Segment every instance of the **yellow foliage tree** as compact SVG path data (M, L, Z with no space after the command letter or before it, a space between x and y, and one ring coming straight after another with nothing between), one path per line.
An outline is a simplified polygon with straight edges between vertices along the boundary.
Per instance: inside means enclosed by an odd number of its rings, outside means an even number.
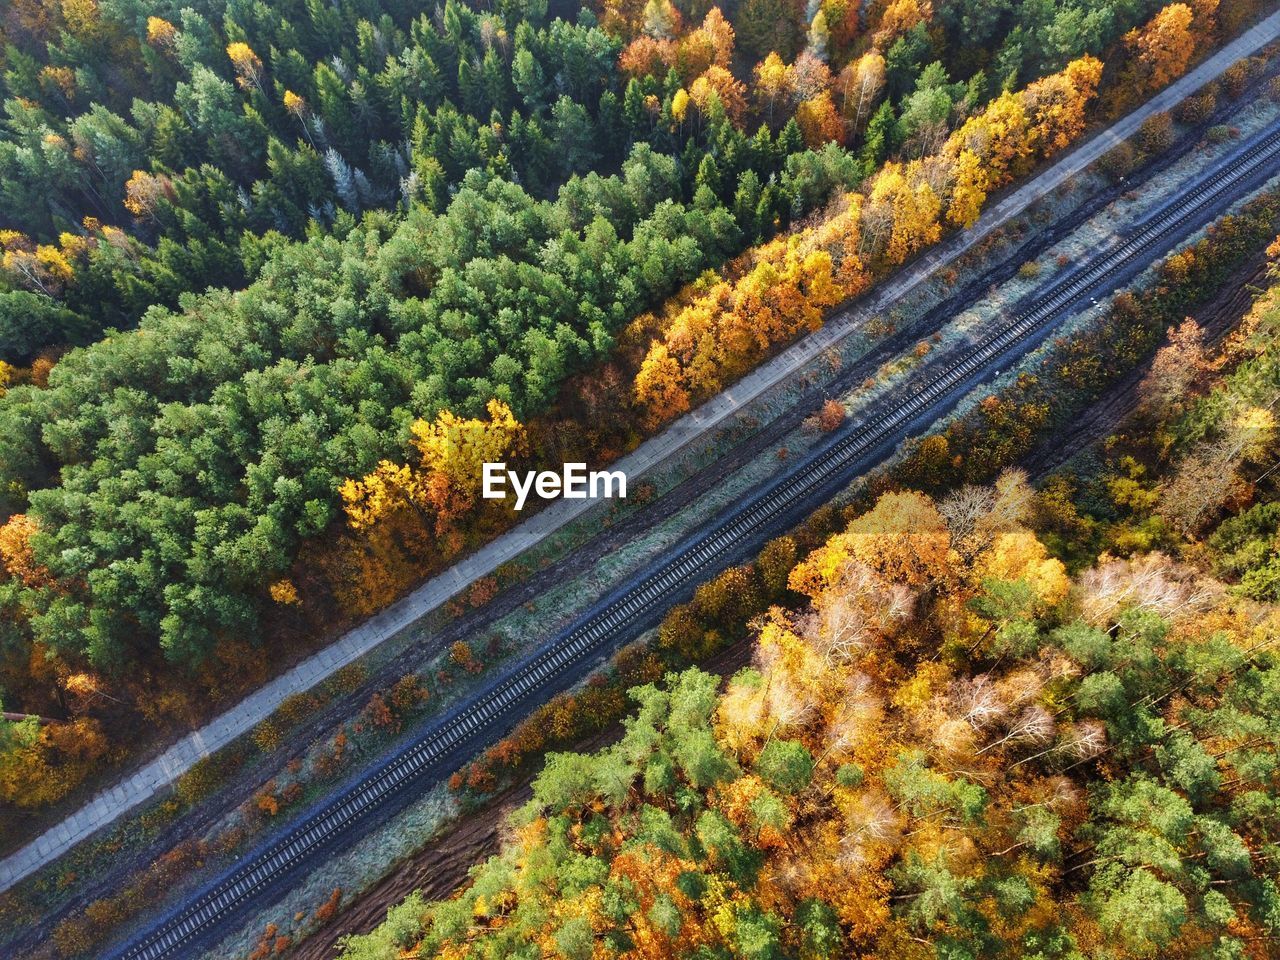
M777 106L788 96L790 88L788 67L776 52L772 52L754 68L754 83L753 88L758 102L764 106L767 120L772 124Z
M952 225L964 228L970 228L976 223L986 199L988 178L979 158L971 150L962 150L957 158L954 174L955 178L947 211L947 219Z
M349 528L356 536L344 538L335 551L319 550L315 558L346 609L363 615L382 607L422 574L422 559L429 553L438 562L455 554L465 544L466 515L474 510L479 491L483 464L525 454L526 431L506 404L492 399L487 408L489 419L462 418L445 409L431 422L419 420L411 426L412 442L420 458L415 466L383 460L365 477L343 481L338 490Z
M380 461L373 472L360 479L347 479L338 489L350 527L357 532L373 526L401 508L424 509L421 486L413 470L408 465L399 465L387 460Z
M82 718L66 723L51 723L42 727L34 717L16 722L0 720L0 800L27 809L47 806L63 798L81 782L106 753L109 745L97 721Z
M690 101L689 93L684 88L680 88L674 95L672 99L672 116L678 124L682 124L687 114Z
M1164 86L1184 73L1195 48L1195 39L1192 33L1193 12L1186 3L1174 3L1162 8L1143 28L1131 30L1125 37L1126 44L1136 53L1139 65L1139 77L1146 90L1154 90Z
M172 50L176 42L177 28L169 21L157 16L149 16L147 20L147 42L153 46L167 52Z
M269 588L269 594L274 602L283 606L299 605L301 601L296 587L290 579L285 578L272 583Z
M941 236L941 199L928 182L920 181L913 183L907 181L892 198L893 225L886 252L890 263L900 264L918 250L936 243Z
M69 33L83 42L92 44L103 36L105 25L100 12L97 0L60 0L59 6L63 21Z
M991 578L1009 581L1024 581L1032 588L1039 604L1046 608L1056 605L1066 597L1070 584L1065 568L1060 561L1049 556L1046 547L1030 532L1023 529L1000 534L989 549L975 561L975 574L980 578Z
M413 442L421 457L420 473L424 475L424 485L428 502L441 517L452 519L472 506L479 491L483 464L525 454L527 431L504 402L492 398L487 405L488 420L458 417L446 408L431 422L418 420L411 427Z
M240 41L229 43L226 48L226 52L234 67L237 74L237 83L243 89L247 90L251 88L261 89L263 64L261 60L248 44Z
M877 29L872 40L878 49L887 50L897 38L908 32L918 24L928 20L932 14L930 0L893 0L885 6Z
M307 104L304 98L290 90L286 89L283 95L283 104L286 110L292 115L300 119L305 116L308 111Z
M355 530L364 530L406 507L422 515L435 514L437 528L442 530L473 506L479 489L483 464L524 453L527 433L506 404L494 398L487 407L490 419L461 418L445 408L433 421L416 420L411 426L412 442L421 459L416 467L381 460L373 472L358 480L348 478L339 489L350 527Z

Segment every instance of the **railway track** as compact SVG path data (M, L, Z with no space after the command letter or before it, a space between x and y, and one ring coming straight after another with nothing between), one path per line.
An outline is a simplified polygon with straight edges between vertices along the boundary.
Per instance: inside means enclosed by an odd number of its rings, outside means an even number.
M697 585L791 523L847 483L878 454L892 448L920 422L935 419L948 399L958 398L1010 356L1027 352L1084 298L1110 291L1208 221L1252 186L1280 172L1280 126L1263 131L1134 228L1125 238L1064 274L1041 295L979 341L957 348L915 393L896 406L859 420L788 472L744 500L739 509L706 532L686 540L632 584L607 596L535 655L502 671L424 736L303 815L287 830L264 844L112 957L116 960L157 960L193 956L231 921L262 905L310 860L322 853L331 853L360 834L361 829L396 812L481 745L501 733L529 707L575 682L591 662L648 624Z

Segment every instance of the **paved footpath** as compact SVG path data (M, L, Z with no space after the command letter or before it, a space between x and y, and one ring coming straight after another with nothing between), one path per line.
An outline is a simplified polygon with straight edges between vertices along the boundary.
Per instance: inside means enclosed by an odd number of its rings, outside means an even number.
M488 575L571 522L594 504L589 500L559 500L420 587L169 747L164 753L95 796L93 800L0 863L1 892L169 786L201 758L223 747L268 717L287 696L307 690L409 626L474 581ZM926 281L939 265L950 262L1040 198L1085 169L1099 157L1134 133L1147 117L1167 109L1239 60L1280 37L1280 15L1277 11L1142 106L1068 154L1038 176L985 211L972 229L957 233L847 309L836 312L826 324L610 466L635 478L668 460L693 441L716 428L739 409L820 357L827 349Z

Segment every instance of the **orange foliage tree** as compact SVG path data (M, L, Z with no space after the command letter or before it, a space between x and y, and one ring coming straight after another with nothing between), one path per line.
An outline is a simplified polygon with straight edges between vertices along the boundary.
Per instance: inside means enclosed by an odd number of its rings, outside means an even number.
M824 90L816 96L800 103L795 114L795 118L802 132L806 144L813 148L817 148L828 142L843 143L845 135L845 123L836 109L829 91Z
M35 560L31 540L39 528L35 519L25 514L13 514L0 528L0 562L8 576L28 587L46 586L50 578L49 571Z
M740 125L747 111L745 84L735 79L729 71L723 67L713 64L693 82L689 90L690 98L701 113L708 114L712 96L716 97L730 119Z
M1191 9L1184 3L1174 3L1163 8L1143 28L1131 30L1124 40L1136 55L1139 66L1138 74L1145 88L1149 90L1157 89L1167 84L1184 72L1194 51L1195 41L1191 31L1193 16Z
M670 307L664 339L652 345L636 376L634 391L646 422L652 427L687 410L692 398L707 395L752 367L775 343L784 342L803 330L818 329L825 310L864 285L866 278L856 257L844 250L839 241L841 218L832 218L833 231L780 238L754 250L735 279L715 282L708 289ZM856 204L847 205L844 217L857 217ZM842 256L838 264L833 257L833 249Z
M716 6L710 9L699 26L681 35L679 14L667 4L649 11L649 26L626 45L620 55L619 65L624 73L636 77L664 75L668 69L675 69L683 83L689 84L715 66L726 72L731 68L735 38L733 28Z
M753 367L771 348L821 324L826 309L867 289L875 273L894 267L940 238L944 219L962 228L973 225L989 192L1027 171L1034 162L1064 147L1083 131L1086 106L1095 95L1103 64L1088 55L1017 93L1004 93L950 136L937 154L903 164L887 163L871 180L867 195L850 194L840 199L822 222L754 248L717 276L705 277L670 301L659 317L642 317L635 326L644 330L656 322L662 333L650 343L633 383L633 398L647 427L652 428L687 411L695 403ZM773 54L756 68L757 92L769 106L792 86L795 74ZM806 101L796 117L825 139L843 125L825 89L817 101Z

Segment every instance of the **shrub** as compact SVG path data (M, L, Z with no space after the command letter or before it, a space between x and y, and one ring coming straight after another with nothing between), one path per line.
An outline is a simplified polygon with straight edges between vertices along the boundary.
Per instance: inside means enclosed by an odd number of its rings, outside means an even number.
M171 798L163 802L156 807L145 812L139 817L139 825L144 833L151 833L172 822L182 806L179 801Z
M334 695L342 695L352 693L361 687L367 678L367 668L361 663L352 663L336 671L326 684L327 689Z
M319 923L328 923L337 913L341 901L342 893L341 888L335 888L325 903L318 908L315 912L314 917Z
M403 676L394 684L389 693L390 706L400 717L406 715L428 698L429 692L422 684L418 674L411 673Z
M1168 113L1158 113L1145 120L1138 131L1138 140L1142 149L1148 153L1158 153L1167 150L1173 142L1173 130L1172 119Z
M460 640L453 643L450 648L450 659L458 666L471 673L479 673L483 671L483 664L476 660L469 645L464 641Z
M319 697L307 692L299 692L285 698L275 712L275 716L279 718L285 726L292 727L298 725L310 716L323 705Z
M829 398L823 404L818 413L818 428L824 432L831 432L838 428L846 419L847 412L843 404L833 398Z
M380 693L375 693L366 706L364 712L372 725L380 729L390 729L398 726L391 711Z
M88 952L93 943L91 924L87 920L80 918L69 918L60 922L54 929L52 937L55 948L61 957L68 958L76 957Z
M248 954L247 960L264 960L270 953L272 944L277 932L277 926L273 923L267 925L262 936L259 940L253 951Z
M280 799L276 794L276 783L273 778L267 782L262 789L254 798L254 804L257 809L269 817L277 816L281 807Z
M1126 141L1119 144L1103 155L1098 162L1100 171L1113 182L1129 174L1134 169L1137 159L1137 153L1133 145Z
M110 928L121 922L126 917L120 903L112 898L94 900L85 908L84 915L95 927L101 929Z
M1187 98L1175 109L1175 116L1180 122L1191 125L1197 125L1207 120L1213 113L1216 108L1216 96L1211 92L1207 91Z
M281 728L279 720L273 715L260 723L254 730L252 737L254 744L264 753L271 753L280 747L283 742L284 732Z
M498 584L495 576L487 576L474 581L468 589L468 602L472 608L479 608L491 601L498 591Z
M1231 98L1238 98L1243 94L1249 82L1256 73L1259 65L1254 58L1245 58L1235 63L1222 74L1222 84Z
M210 796L219 783L221 778L214 757L211 755L203 757L190 767L177 781L175 785L176 794L184 804L191 806Z
M488 793L496 784L496 779L493 774L489 772L487 768L480 764L473 764L470 768L466 782L468 788L479 793Z

